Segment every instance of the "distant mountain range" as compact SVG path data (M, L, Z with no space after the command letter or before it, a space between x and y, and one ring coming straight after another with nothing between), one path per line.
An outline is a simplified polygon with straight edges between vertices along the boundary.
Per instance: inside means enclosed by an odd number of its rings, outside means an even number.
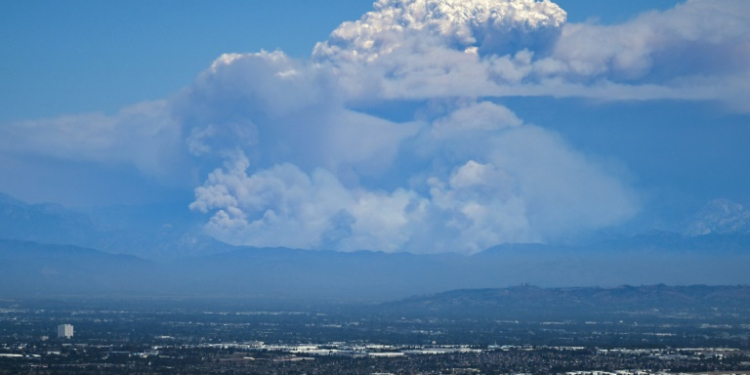
M11 240L0 240L0 296L9 297L53 297L127 294L140 293L149 289L160 273L156 264L130 255L115 255L95 250L66 245L51 245Z
M469 316L474 315L542 317L546 316L560 318L601 314L617 314L646 317L656 315L671 315L686 318L688 314L699 313L703 316L720 314L736 316L745 316L750 310L750 286L711 286L705 285L673 286L659 285L633 286L625 285L611 288L593 287L558 288L543 288L527 285L490 289L474 289L456 290L430 295L410 298L385 304L385 310L400 314L413 314L422 316L436 314Z
M218 254L191 257L170 261L150 261L128 255L116 255L85 248L10 240L0 240L0 296L115 295L210 297L240 297L355 301L382 301L461 288L493 288L524 283L557 287L664 283L678 285L703 284L723 285L746 284L750 281L747 270L750 263L750 235L715 235L696 237L654 235L632 239L630 243L601 244L578 248L528 244L502 245L471 256L452 254L418 255L403 253L391 254L365 251L349 253L278 248L256 248L244 247Z
M170 204L135 206L117 206L76 211L53 204L29 204L0 193L0 238L61 245L72 245L97 249L111 253L131 254L148 259L168 260L197 255L204 255L232 250L231 246L201 234L201 216L188 210L188 203L182 202Z
M712 229L707 235L691 236L668 232L657 232L581 245L503 244L470 256L451 254L422 255L365 251L349 253L278 248L258 248L229 245L200 234L200 218L179 207L120 207L77 212L53 205L30 205L7 196L0 196L0 297L83 295L111 295L225 297L383 301L464 288L494 288L525 283L549 287L640 285L662 283L676 285L706 284L727 285L750 283L750 233ZM732 222L731 228L742 228L740 219L719 221L722 211L732 217L742 217L744 211L735 206L718 204L718 213L709 209L703 222L712 223Z

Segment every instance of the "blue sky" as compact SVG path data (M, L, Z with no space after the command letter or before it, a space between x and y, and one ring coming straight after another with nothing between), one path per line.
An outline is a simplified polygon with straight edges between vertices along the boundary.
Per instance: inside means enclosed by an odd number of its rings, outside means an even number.
M206 232L230 243L349 250L360 248L419 252L426 248L471 253L500 242L554 241L630 225L642 228L676 222L716 197L750 205L750 153L747 149L750 48L747 3L737 0L680 2L672 0L627 1L565 0L540 5L528 0L473 0L424 15L420 10L426 0L383 1L382 9L361 19L373 7L371 1L258 1L0 2L0 42L6 58L0 60L0 174L0 190L25 200L79 206L181 201L206 217ZM501 15L487 23L478 6L493 6ZM506 13L508 4L523 5L522 12ZM467 22L454 17L453 10L471 14ZM431 7L450 1L428 0Z
M4 120L101 110L112 112L127 104L166 96L185 86L220 54L282 48L291 55L301 57L309 54L315 42L322 40L343 20L356 17L371 9L371 3L359 1L340 1L332 8L323 1L284 1L272 2L242 1L151 1L103 2L75 0L63 2L33 1L4 1L0 3L0 37L6 58L2 59L3 82L2 101L9 104L0 116Z
M113 112L127 104L164 97L184 87L222 53L281 49L291 56L302 58L309 55L315 43L326 39L329 33L344 21L357 19L372 8L372 0L307 1L285 0L271 2L249 1L180 1L176 0L104 2L77 0L61 2L30 0L30 1L0 1L0 41L6 57L0 61L2 85L0 100L5 103L0 120L5 121L91 111ZM612 1L564 0L557 3L567 10L571 21L578 22L594 19L603 23L622 22L645 10L668 8L679 1L673 0L616 0Z

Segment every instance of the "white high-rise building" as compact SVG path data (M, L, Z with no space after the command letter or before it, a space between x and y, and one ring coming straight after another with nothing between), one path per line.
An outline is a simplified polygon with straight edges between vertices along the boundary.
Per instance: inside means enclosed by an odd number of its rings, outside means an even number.
M72 338L74 334L74 329L73 325L67 324L60 324L62 325L58 325L57 330L58 338Z

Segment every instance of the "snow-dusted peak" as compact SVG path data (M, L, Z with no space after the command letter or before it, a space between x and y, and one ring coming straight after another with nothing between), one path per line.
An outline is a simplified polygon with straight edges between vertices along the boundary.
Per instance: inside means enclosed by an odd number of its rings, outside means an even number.
M750 233L750 211L738 203L725 199L713 199L706 204L695 216L687 227L686 234L693 236L721 233Z

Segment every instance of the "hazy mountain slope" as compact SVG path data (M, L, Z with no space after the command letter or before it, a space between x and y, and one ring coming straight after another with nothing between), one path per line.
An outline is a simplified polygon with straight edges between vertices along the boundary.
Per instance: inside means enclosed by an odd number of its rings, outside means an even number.
M176 207L112 207L84 215L53 205L29 205L6 196L0 196L0 235L14 240L3 240L0 247L0 279L3 283L2 293L20 292L53 295L127 292L154 295L213 296L380 301L461 288L493 288L526 283L548 287L609 286L628 284L750 284L750 234L734 233L687 236L665 231L577 246L562 246L539 244L512 244L500 245L471 256L451 254L418 255L405 253L390 254L366 251L349 253L272 248L257 248L232 246L193 232L196 222L190 214L175 214ZM134 257L116 257L116 251L159 260L153 264ZM81 248L96 248L110 253Z
M92 222L88 216L72 212L59 205L47 204L28 204L4 194L0 193L0 238L3 238L61 244L77 244L83 246L90 246L97 241L96 231Z
M0 240L0 293L7 297L42 297L76 295L153 294L164 288L166 280L156 264L128 255L114 255L90 249L66 245L51 245L11 240Z
M107 234L96 243L96 248L107 252L132 254L146 259L169 260L185 257L211 254L232 250L232 246L221 242L202 234L202 216L189 210L187 201L168 204L129 206L114 206L100 208L86 212L95 224L98 231Z
M391 254L364 251L351 253L299 250L279 248L245 248L233 252L184 260L177 264L179 269L192 275L189 287L197 292L220 291L224 293L233 293L257 295L285 295L301 298L310 298L382 300L419 293L442 291L456 286L469 287L477 283L464 280L470 273L471 264L466 257L455 255L417 255L405 253Z
M365 251L352 253L298 250L279 248L241 248L237 251L183 260L175 264L176 269L193 276L188 281L191 290L208 293L213 290L228 294L271 295L286 295L304 298L378 299L383 300L460 288L487 288L528 283L545 286L613 286L625 284L739 284L750 283L747 267L750 262L750 236L721 236L687 237L658 234L621 242L603 243L586 247L561 247L533 244L502 245L472 256L449 254L430 255L392 254Z
M592 316L598 314L617 314L633 316L642 319L657 315L670 315L686 317L695 312L712 315L720 315L741 316L750 312L750 286L712 286L702 285L680 286L668 286L660 284L644 286L621 286L609 288L593 287L563 288L542 288L526 285L492 289L466 289L410 298L384 304L382 308L391 312L409 314L464 315L507 317L511 316L531 318L564 318Z
M190 256L204 255L233 250L232 246L201 234L201 217L187 209L187 203L135 206L116 206L77 211L53 204L29 204L0 193L0 238L64 245L71 245L93 248L111 253L119 253L135 255L148 259L173 259Z
M53 295L126 292L148 295L170 295L191 296L380 301L461 288L493 288L524 283L558 287L587 286L613 286L625 284L750 284L747 266L750 262L747 236L713 236L696 238L671 239L664 244L654 239L634 239L631 244L599 245L586 248L559 247L540 245L514 245L500 246L472 256L449 254L434 255L392 254L365 251L350 253L299 250L280 248L244 248L219 254L154 263L130 256L117 255L71 246L48 245L10 240L0 241L0 292L18 292Z

